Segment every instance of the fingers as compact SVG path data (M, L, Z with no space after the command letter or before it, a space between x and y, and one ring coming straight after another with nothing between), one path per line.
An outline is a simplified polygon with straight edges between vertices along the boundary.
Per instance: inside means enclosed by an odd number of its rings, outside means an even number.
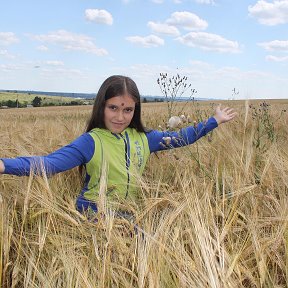
M229 107L227 106L221 109L221 104L219 104L216 109L216 113L222 118L222 121L223 123L231 120L237 116L237 113L234 108Z
M234 109L230 107L224 107L221 111L227 114L227 115L234 114L234 112L236 117L237 114Z
M237 112L232 112L234 113L229 114L229 116L231 120L235 117L237 116Z
M228 109L226 112L226 114L231 115L236 113L234 109L230 108L232 109Z
M234 109L229 107L226 107L221 110L224 112L229 113L233 111L234 111Z

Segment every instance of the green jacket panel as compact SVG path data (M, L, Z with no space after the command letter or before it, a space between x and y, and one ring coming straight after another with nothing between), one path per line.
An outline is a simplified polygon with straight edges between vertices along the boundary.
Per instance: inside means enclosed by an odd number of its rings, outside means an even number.
M129 128L125 129L121 134L116 134L112 133L108 130L96 128L89 132L95 142L95 149L94 154L90 161L86 165L86 171L90 178L88 185L88 191L84 192L84 197L89 200L97 201L99 193L101 174L106 180L106 186L107 184L106 195L110 198L135 198L136 194L137 178L142 175L148 158L150 154L147 137L144 133L137 132L135 129Z

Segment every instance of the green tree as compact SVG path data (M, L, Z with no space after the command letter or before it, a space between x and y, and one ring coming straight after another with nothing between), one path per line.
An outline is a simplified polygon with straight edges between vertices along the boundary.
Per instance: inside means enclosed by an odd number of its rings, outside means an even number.
M11 108L15 108L17 106L17 102L12 100L8 100L6 103L7 106Z
M32 100L32 103L33 107L40 107L42 102L42 98L37 96Z

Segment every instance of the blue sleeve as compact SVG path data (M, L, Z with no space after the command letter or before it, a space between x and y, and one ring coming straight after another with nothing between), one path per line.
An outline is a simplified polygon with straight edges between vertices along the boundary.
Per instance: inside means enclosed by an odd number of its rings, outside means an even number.
M148 141L150 152L151 153L163 150L182 147L193 143L199 139L218 126L217 122L214 117L210 117L206 122L202 122L195 126L191 126L184 128L180 129L180 131L162 131L154 130L150 131L146 134ZM168 139L165 137L171 137Z
M86 163L91 159L94 153L95 147L95 143L92 137L87 132L79 137L69 144L50 154L46 156L19 157L15 158L0 158L3 162L5 167L4 174L9 174L16 175L20 176L29 175L31 169L36 174L42 174L44 170L46 174L50 175L65 171Z

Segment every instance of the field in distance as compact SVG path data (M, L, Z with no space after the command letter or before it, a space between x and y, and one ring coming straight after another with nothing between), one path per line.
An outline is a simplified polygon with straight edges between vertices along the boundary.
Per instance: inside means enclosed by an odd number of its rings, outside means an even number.
M39 96L42 100L42 105L49 104L47 103L52 103L55 105L62 105L66 103L70 103L74 101L80 102L78 103L83 105L85 101L86 103L84 104L91 104L93 101L93 99L88 99L90 100L70 97L56 96L52 96L40 94L21 93L7 92L0 92L0 103L5 102L9 100L14 101L18 100L20 104L31 104L34 98Z

